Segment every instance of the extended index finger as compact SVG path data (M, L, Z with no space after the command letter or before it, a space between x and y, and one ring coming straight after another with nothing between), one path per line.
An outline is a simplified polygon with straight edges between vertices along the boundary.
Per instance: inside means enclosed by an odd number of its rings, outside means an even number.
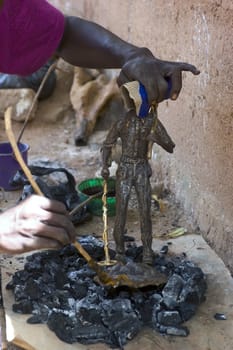
M200 70L199 70L193 65L188 63L182 62L178 62L177 64L179 68L180 71L189 71L193 73L195 75L196 75L200 74Z

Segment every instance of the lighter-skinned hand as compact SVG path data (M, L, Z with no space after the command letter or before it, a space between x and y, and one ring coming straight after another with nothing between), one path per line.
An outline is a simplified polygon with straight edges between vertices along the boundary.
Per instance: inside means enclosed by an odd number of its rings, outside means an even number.
M60 202L43 197L42 196L32 195L13 208L7 210L0 215L0 251L2 252L16 254L34 250L47 248L50 249L57 249L75 240L75 229L69 217L64 205Z

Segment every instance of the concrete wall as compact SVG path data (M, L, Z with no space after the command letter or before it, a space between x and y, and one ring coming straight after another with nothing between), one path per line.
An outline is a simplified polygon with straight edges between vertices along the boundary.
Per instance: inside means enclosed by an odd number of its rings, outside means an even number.
M76 1L52 0L50 1L67 13L76 14L95 21L103 25L125 39L137 45L149 47L156 56L165 59L186 61L194 64L202 71L198 77L194 77L189 73L183 73L183 90L177 102L163 102L159 107L159 115L176 143L176 149L174 155L168 155L162 151L157 155L156 159L161 161L162 173L168 187L174 192L194 221L200 228L208 242L213 246L233 272L233 137L233 114L232 110L233 90L233 0L204 0L200 1L180 0L80 0Z

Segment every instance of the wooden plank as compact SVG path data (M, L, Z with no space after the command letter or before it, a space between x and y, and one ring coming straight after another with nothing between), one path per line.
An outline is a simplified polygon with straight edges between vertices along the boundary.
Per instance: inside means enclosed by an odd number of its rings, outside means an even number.
M144 330L124 347L125 350L178 350L183 349L187 350L206 349L217 350L221 349L228 350L232 350L233 338L232 330L233 324L233 288L232 277L222 262L206 243L201 236L195 235L189 235L172 240L171 250L176 254L183 252L187 253L188 258L197 263L204 271L207 275L208 283L207 300L200 306L196 315L186 324L190 330L190 334L187 338L162 336L155 331L147 329ZM50 331L46 325L31 325L26 323L26 319L30 316L17 314L12 311L12 306L14 299L11 291L5 289L6 285L10 280L13 273L18 269L23 268L25 254L20 256L9 256L1 258L2 282L2 290L6 321L6 336L8 341L19 346L25 350L105 350L110 348L104 344L97 344L84 346L78 343L72 344L68 344L59 340L54 333ZM228 321L216 321L213 316L217 312L223 312L228 316ZM156 240L153 245L154 249L158 251L165 242Z

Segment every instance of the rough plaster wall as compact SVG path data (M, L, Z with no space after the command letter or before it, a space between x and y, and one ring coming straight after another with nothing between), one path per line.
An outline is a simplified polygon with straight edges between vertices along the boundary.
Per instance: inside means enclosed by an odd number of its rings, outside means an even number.
M233 159L232 155L233 147L233 114L232 110L233 84L233 66L232 62L233 48L233 0L205 0L199 1L167 0L109 0L83 0L75 1L55 0L51 2L59 6L67 13L76 13L103 25L125 39L137 45L149 47L155 55L163 59L187 61L194 64L202 71L198 77L194 77L189 73L183 73L183 89L179 98L176 102L163 102L159 107L159 114L176 144L175 153L171 156L154 149L157 162L161 161L162 173L169 188L175 193L187 211L200 228L204 236L233 271Z

